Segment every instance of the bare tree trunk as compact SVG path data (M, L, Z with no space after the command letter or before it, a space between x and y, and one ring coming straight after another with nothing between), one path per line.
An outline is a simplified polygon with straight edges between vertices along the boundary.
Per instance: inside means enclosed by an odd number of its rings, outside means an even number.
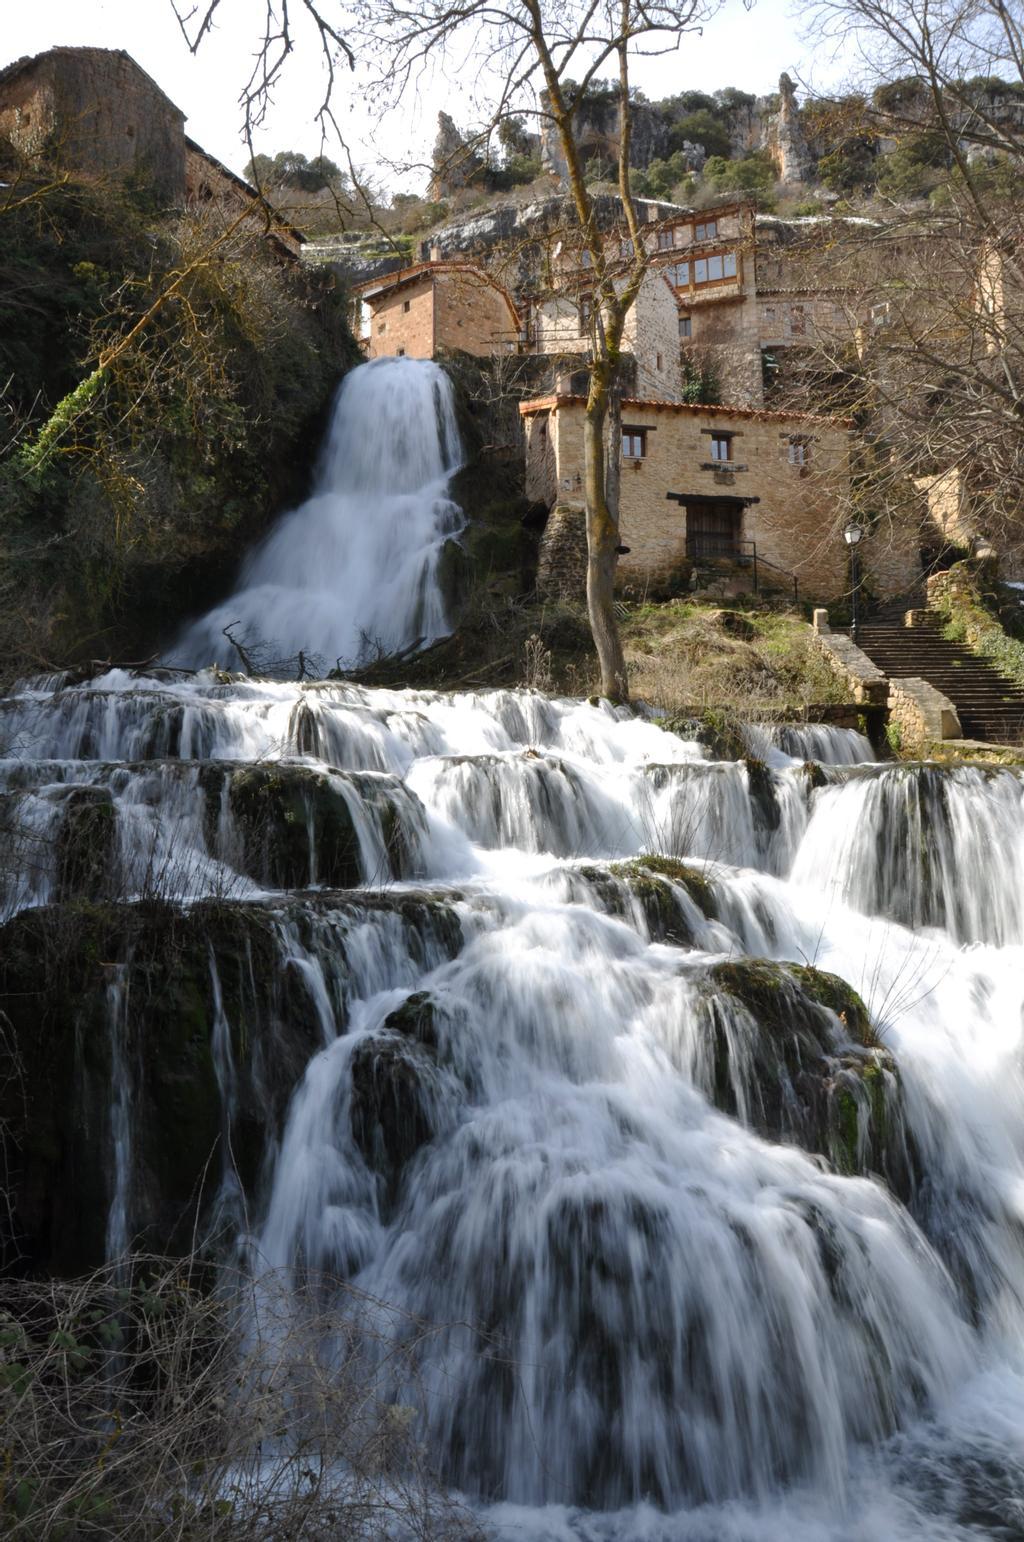
M628 700L628 681L625 661L614 610L614 584L619 542L617 507L609 507L605 452L605 429L610 407L609 383L594 372L584 423L584 483L588 543L587 595L588 613L601 673L601 694L616 702ZM613 418L617 422L619 416L617 402ZM622 435L619 422L616 437ZM615 491L618 483L616 466Z

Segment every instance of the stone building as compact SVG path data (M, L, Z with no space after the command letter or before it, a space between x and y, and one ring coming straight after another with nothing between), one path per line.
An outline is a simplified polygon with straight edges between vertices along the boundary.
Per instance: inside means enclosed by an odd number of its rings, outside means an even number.
M258 228L282 257L292 260L299 258L305 242L302 232L279 217L271 207L248 182L234 173L190 138L186 137L185 200L186 207L215 209L226 225L241 215L247 215L246 226Z
M304 239L300 232L278 216L253 187L184 134L185 115L125 51L86 47L57 47L39 55L20 59L0 72L0 133L29 164L44 164L89 180L138 183L154 193L164 207L209 207L224 215L226 223L251 212L251 227L262 232L281 257L297 258Z
M626 316L623 331L623 350L633 358L636 384L640 392L675 402L681 398L682 378L678 323L678 306L674 289L661 270L653 268L644 277L635 302ZM567 368L590 353L592 338L592 290L585 284L561 283L553 293L529 297L523 306L523 349L535 354L563 358Z
M125 51L85 47L57 47L37 56L22 58L0 72L0 133L30 162L42 159L63 169L98 178L137 179L154 190L165 204L172 205L184 202L186 185L185 115Z
M521 331L518 311L509 293L482 269L465 262L426 262L353 286L353 296L360 302L362 311L361 342L368 357L399 356L430 358L447 351L461 351L480 356L517 350Z
M753 588L756 575L759 589L793 593L796 579L800 596L825 601L839 597L846 587L846 551L839 526L850 483L850 425L843 420L629 398L624 403L619 527L624 550L618 567L621 583L633 587L684 586L695 568L704 585L714 582L735 593ZM576 588L582 574L571 563L585 561L583 530L583 396L553 396L521 403L527 438L527 496L551 509L541 553L541 574L550 589ZM565 554L562 563L552 562L552 548Z

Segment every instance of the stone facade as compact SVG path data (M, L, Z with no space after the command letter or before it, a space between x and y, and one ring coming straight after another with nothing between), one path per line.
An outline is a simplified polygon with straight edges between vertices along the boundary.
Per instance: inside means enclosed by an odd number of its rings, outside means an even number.
M682 379L677 299L662 270L653 267L645 276L636 299L624 322L622 347L634 360L639 393L656 395L672 402L680 399ZM528 302L523 322L530 353L586 357L591 353L592 341L587 295L576 299L562 292Z
M849 426L837 420L630 399L622 404L624 446L620 497L620 532L624 547L619 569L623 583L664 582L671 574L695 566L703 576L726 569L748 590L753 587L753 556L758 558L760 588L792 591L793 576L807 598L839 597L846 589L845 550L835 528L835 512L849 490ZM583 508L583 399L557 396L521 404L527 424L527 497L552 505ZM725 445L729 459L718 460Z
M225 225L248 211L250 217L245 222L245 229L258 229L284 258L294 260L300 256L305 239L296 228L274 217L273 213L252 186L236 175L192 140L186 137L185 198L186 206L196 209L209 208L215 209Z
M516 350L520 328L518 313L510 296L483 271L466 263L426 263L356 286L353 293L364 309L362 342L368 357L399 356L430 358L447 351L459 351L481 356Z
M0 132L30 161L44 158L52 164L93 178L136 179L153 189L166 205L182 204L186 189L186 152L183 114L125 51L59 47L34 57L22 59L0 72Z

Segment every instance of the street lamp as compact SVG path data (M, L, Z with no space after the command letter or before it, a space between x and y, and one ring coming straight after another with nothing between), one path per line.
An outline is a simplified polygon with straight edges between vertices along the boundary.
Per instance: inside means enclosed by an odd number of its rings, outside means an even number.
M850 633L852 641L856 639L858 622L859 565L857 547L864 534L863 528L852 519L843 529L843 537L850 550L851 566L852 612Z

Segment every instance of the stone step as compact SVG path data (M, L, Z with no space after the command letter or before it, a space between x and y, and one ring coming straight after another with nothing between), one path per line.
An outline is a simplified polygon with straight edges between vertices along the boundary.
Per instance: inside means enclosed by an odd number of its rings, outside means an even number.
M910 628L888 623L867 623L857 631L857 646L890 678L921 678L952 701L957 710L964 736L993 742L1016 743L1024 742L1024 690L968 649L941 636L938 623Z

